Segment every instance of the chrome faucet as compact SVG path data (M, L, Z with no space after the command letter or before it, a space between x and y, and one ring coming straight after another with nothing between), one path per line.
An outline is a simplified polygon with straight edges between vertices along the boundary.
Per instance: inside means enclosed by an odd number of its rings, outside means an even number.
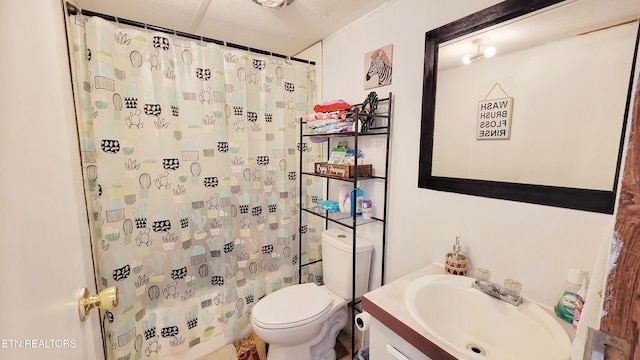
M499 285L495 283L488 280L480 280L476 279L472 284L472 287L481 291L484 293L513 305L516 306L520 305L523 301L523 299L519 292L519 287L521 286L518 282L518 287L517 292L510 291ZM510 282L514 282L514 280L509 280Z

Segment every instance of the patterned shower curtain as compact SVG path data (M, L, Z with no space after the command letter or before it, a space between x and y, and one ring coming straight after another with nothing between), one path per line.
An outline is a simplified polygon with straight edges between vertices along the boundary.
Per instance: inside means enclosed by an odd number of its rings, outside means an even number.
M170 34L130 28L95 17L70 16L68 27L80 146L99 290L116 284L120 291L120 306L102 313L108 359L155 359L180 352L207 340L233 338L249 325L252 305L266 294L298 281L299 250L298 227L298 149L299 119L315 105L315 66L177 37ZM311 241L303 251L312 258L317 257L318 234L309 234ZM315 194L319 184L310 182L306 194ZM316 266L306 279L322 277ZM313 162L313 154L304 157Z

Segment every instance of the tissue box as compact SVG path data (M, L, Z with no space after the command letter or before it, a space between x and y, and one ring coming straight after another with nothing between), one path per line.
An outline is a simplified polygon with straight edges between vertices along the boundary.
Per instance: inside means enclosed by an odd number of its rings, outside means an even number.
M356 165L346 165L330 164L326 162L315 163L314 170L315 174L331 177L344 178L366 177L370 177L372 174L372 164L362 164L357 166L357 175L356 172Z

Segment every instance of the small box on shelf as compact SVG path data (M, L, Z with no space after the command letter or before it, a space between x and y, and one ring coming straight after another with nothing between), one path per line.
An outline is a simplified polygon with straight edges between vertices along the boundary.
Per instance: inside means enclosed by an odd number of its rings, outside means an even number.
M314 170L315 174L331 177L342 178L346 179L360 177L368 177L372 176L372 164L359 164L357 167L357 175L356 172L356 165L346 165L332 164L325 162L319 162L315 163Z

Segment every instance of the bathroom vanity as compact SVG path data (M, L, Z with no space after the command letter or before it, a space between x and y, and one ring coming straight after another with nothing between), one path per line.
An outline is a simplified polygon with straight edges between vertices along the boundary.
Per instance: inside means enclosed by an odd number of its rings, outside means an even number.
M407 288L411 282L426 275L445 274L444 266L434 263L400 278L364 295L362 301L363 309L371 315L370 332L370 359L431 360L445 360L470 359L468 354L464 354L448 346L425 330L413 319L405 305L405 295ZM570 325L559 320L554 316L551 308L539 305L546 311L562 326L572 340L576 333Z

